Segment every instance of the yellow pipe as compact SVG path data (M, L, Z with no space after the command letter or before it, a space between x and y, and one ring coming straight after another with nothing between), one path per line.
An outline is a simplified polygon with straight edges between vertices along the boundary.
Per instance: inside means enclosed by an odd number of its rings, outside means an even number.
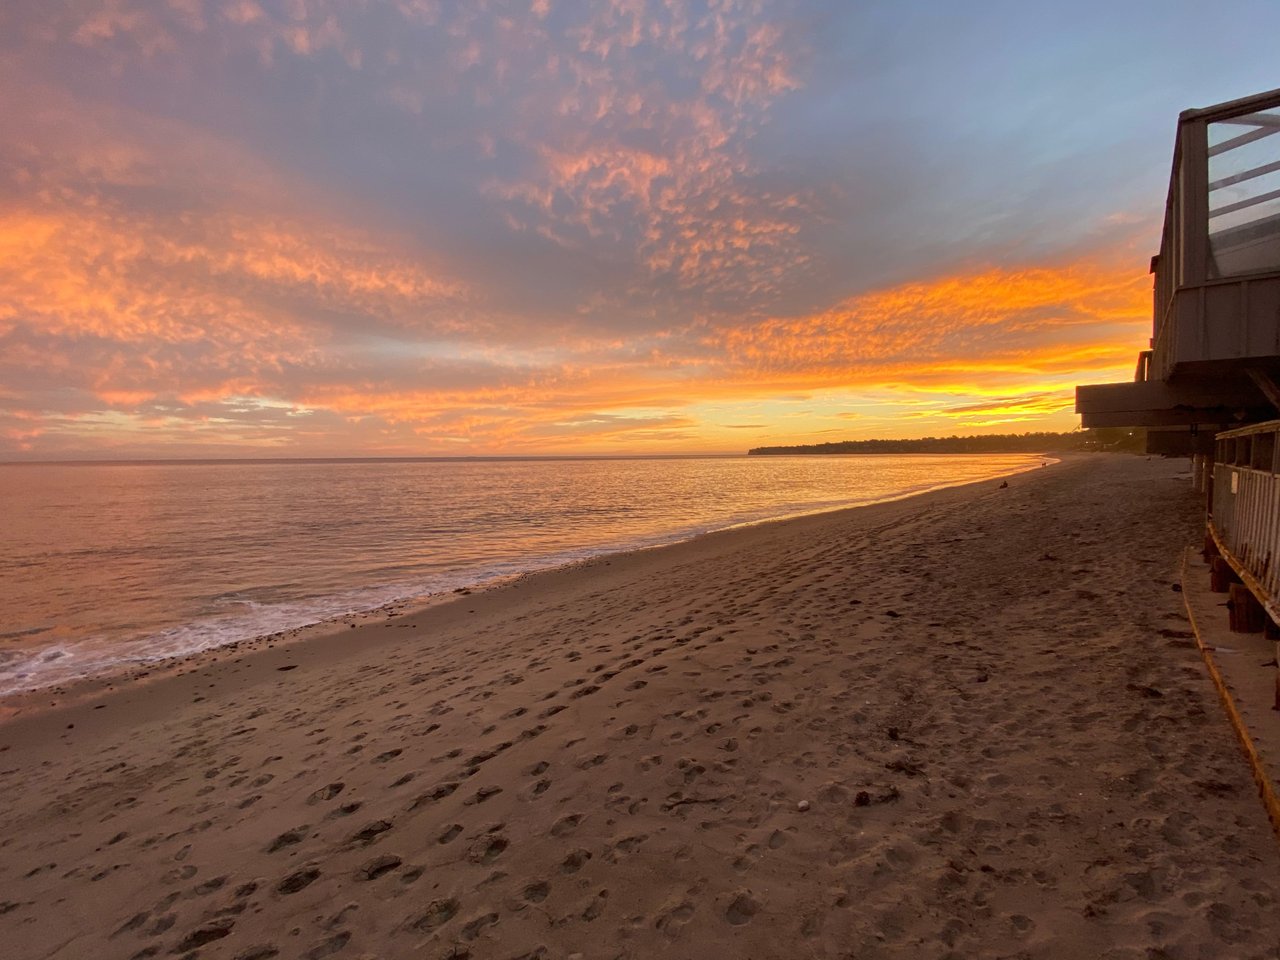
M1188 561L1192 547L1184 552L1182 568L1182 591L1184 602L1197 645L1251 769L1261 799L1276 835L1280 840L1280 799L1245 723L1212 656L1210 648L1204 642L1191 605L1187 588L1188 574ZM1242 573L1235 560L1225 548L1210 524L1210 531L1224 556L1237 572ZM1246 581L1247 585L1252 592L1255 588Z

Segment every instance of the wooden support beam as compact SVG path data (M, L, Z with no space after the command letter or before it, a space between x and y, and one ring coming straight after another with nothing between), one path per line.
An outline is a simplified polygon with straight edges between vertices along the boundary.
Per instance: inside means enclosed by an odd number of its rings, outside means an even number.
M1211 380L1174 385L1162 380L1080 385L1076 387L1076 411L1080 413L1157 410L1169 410L1183 408L1211 408L1216 409L1258 406L1262 399L1249 380L1238 376L1233 378L1215 378Z
M1260 127L1268 126L1280 128L1280 115L1261 113L1251 113L1222 119L1215 122Z
M1249 376L1276 410L1280 412L1280 389L1266 372L1257 368L1251 367L1247 369Z
M1280 625L1271 616L1267 616L1264 626L1264 637L1271 642L1274 653L1272 665L1276 667L1275 680L1275 692L1273 709L1280 712Z
M1215 593L1227 593L1232 585L1240 583L1241 579L1226 559L1220 555L1210 558L1210 590Z
M1176 264L1175 287L1203 285L1208 274L1208 160L1210 153L1207 142L1207 122L1196 120L1180 123L1178 134L1180 151L1179 166L1176 174L1179 179L1177 194L1179 199L1178 220L1181 243L1177 246L1181 254L1180 263ZM1219 144L1216 149L1226 148L1226 144ZM1252 138L1254 133L1242 135Z
M1188 408L1164 410L1101 412L1080 411L1083 427L1186 427L1202 425L1211 425L1226 429L1254 419L1266 419L1270 414L1258 417L1236 417L1241 408L1218 408Z
M1249 588L1242 583L1232 583L1228 591L1229 597L1227 605L1230 630L1237 633L1255 633L1262 632L1267 618L1263 606L1253 595Z
M1196 381L1174 385L1162 380L1123 383L1079 385L1076 389L1076 412L1081 414L1084 427L1174 427L1200 425L1228 426L1275 416L1263 388L1249 377L1236 377ZM1280 401L1280 389L1277 389L1276 401Z

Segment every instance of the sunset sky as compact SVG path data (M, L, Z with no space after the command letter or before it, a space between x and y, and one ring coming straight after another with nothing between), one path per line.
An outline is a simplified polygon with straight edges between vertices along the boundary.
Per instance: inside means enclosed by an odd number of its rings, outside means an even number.
M0 11L0 459L220 456L434 455L741 452L757 444L1074 428L1073 385L1128 378L1150 331L1149 258L1156 250L1178 111L1280 86L1280 3L1010 2L743 0L465 0L14 0Z

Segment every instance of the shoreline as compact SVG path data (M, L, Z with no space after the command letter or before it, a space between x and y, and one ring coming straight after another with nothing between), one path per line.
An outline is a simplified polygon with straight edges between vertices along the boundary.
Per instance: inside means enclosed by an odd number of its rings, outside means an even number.
M665 548L614 556L296 644L272 647L0 725L0 917L15 955L47 957L338 957L741 957L858 956L860 960L990 958L1137 960L1210 956L1272 960L1280 932L1280 852L1193 643L1174 582L1198 509L1182 463L1098 456L1027 473L886 503L712 534Z
M868 508L959 488L993 482L1060 464L1073 455L1027 454L1042 462L980 480L927 486L863 501L801 510L775 516L734 522L722 527L686 533L678 531L651 544L603 548L600 552L562 562L550 560L547 565L497 576L444 591L403 597L363 610L350 611L295 626L156 659L119 660L119 669L0 694L0 726L16 717L81 702L140 683L147 686L162 677L194 669L225 658L247 655L260 650L307 642L365 625L367 621L421 615L435 607L465 596L503 588L523 579L557 571L569 571L614 557L669 548L726 532Z

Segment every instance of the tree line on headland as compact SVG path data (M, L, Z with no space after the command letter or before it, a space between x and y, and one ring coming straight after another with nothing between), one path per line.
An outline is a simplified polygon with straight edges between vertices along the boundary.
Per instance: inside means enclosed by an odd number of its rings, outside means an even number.
M1053 453L1079 451L1110 451L1140 453L1145 451L1145 431L1124 428L1097 428L1060 433L1044 432L894 439L848 440L806 445L757 447L749 450L747 455L797 455L951 453Z

